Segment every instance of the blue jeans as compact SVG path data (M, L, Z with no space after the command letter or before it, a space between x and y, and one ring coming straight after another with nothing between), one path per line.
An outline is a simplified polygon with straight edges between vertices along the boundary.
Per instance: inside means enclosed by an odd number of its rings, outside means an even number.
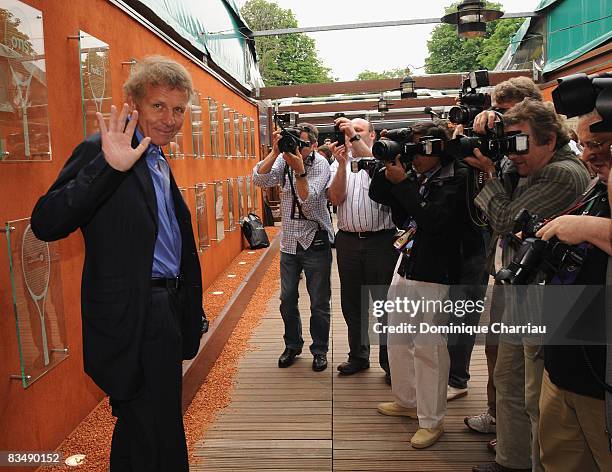
M305 251L299 244L295 255L281 252L280 265L281 287L280 302L280 310L285 329L284 335L285 347L293 349L302 349L304 342L302 336L302 325L298 305L299 293L298 289L300 275L303 270L305 274L307 291L310 297L311 306L310 331L313 342L310 347L311 354L326 354L328 350L330 323L331 273L332 254L329 246L322 249L316 250L311 247Z

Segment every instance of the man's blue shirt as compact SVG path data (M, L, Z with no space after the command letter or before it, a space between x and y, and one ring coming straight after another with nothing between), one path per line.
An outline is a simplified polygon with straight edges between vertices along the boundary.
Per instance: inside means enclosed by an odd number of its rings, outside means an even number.
M158 233L155 246L152 273L152 278L172 278L179 275L182 244L181 235L176 216L170 189L170 171L169 166L162 154L161 148L151 143L145 152L145 156L155 191L158 214ZM139 142L143 139L142 133L137 128L136 135Z

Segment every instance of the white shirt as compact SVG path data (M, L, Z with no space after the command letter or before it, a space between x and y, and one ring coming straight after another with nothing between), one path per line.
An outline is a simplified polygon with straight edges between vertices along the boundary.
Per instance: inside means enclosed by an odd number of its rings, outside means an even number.
M391 210L389 206L378 204L369 198L369 188L371 180L369 175L364 169L356 173L352 172L350 168L350 162L362 159L350 156L346 163L347 169L346 198L338 207L337 215L338 221L338 229L349 232L373 232L383 230L396 228L391 217ZM339 165L337 160L330 165L331 176L330 181L330 185L336 175Z

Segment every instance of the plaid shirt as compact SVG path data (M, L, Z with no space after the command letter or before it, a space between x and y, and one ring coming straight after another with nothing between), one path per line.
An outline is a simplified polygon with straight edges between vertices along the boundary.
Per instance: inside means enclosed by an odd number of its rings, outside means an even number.
M584 166L576 157L569 147L565 146L555 152L554 156L546 166L527 177L521 179L513 194L509 195L501 182L497 179L489 180L475 199L476 205L483 210L487 217L492 230L503 237L513 233L515 223L514 219L522 209L526 209L542 218L546 218L556 215L569 207L586 188L590 182L590 178ZM518 247L507 238L502 250L502 260L505 268L512 260Z
M327 160L314 151L305 161L306 178L308 182L308 198L304 201L297 194L297 190L295 173L287 166L281 154L276 159L269 173L265 174L258 173L261 162L256 165L253 170L253 181L255 185L262 187L271 187L281 184L281 216L282 220L281 239L281 251L290 254L296 254L298 242L305 249L309 248L314 239L315 233L319 228L327 231L331 242L334 238L330 215L327 206L326 188L330 177L330 169ZM305 219L300 217L298 208L295 204L290 182L292 182Z

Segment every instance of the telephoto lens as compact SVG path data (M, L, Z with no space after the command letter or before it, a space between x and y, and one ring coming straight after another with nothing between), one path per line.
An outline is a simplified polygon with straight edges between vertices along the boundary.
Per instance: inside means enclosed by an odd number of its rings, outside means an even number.
M374 157L380 160L387 161L391 161L395 160L396 156L403 153L404 145L398 142L386 139L378 141L374 143L372 149L372 153Z
M374 143L372 149L372 153L375 158L385 161L393 161L398 154L404 154L405 144L411 141L413 137L413 130L410 128L398 128L386 132L384 138Z

